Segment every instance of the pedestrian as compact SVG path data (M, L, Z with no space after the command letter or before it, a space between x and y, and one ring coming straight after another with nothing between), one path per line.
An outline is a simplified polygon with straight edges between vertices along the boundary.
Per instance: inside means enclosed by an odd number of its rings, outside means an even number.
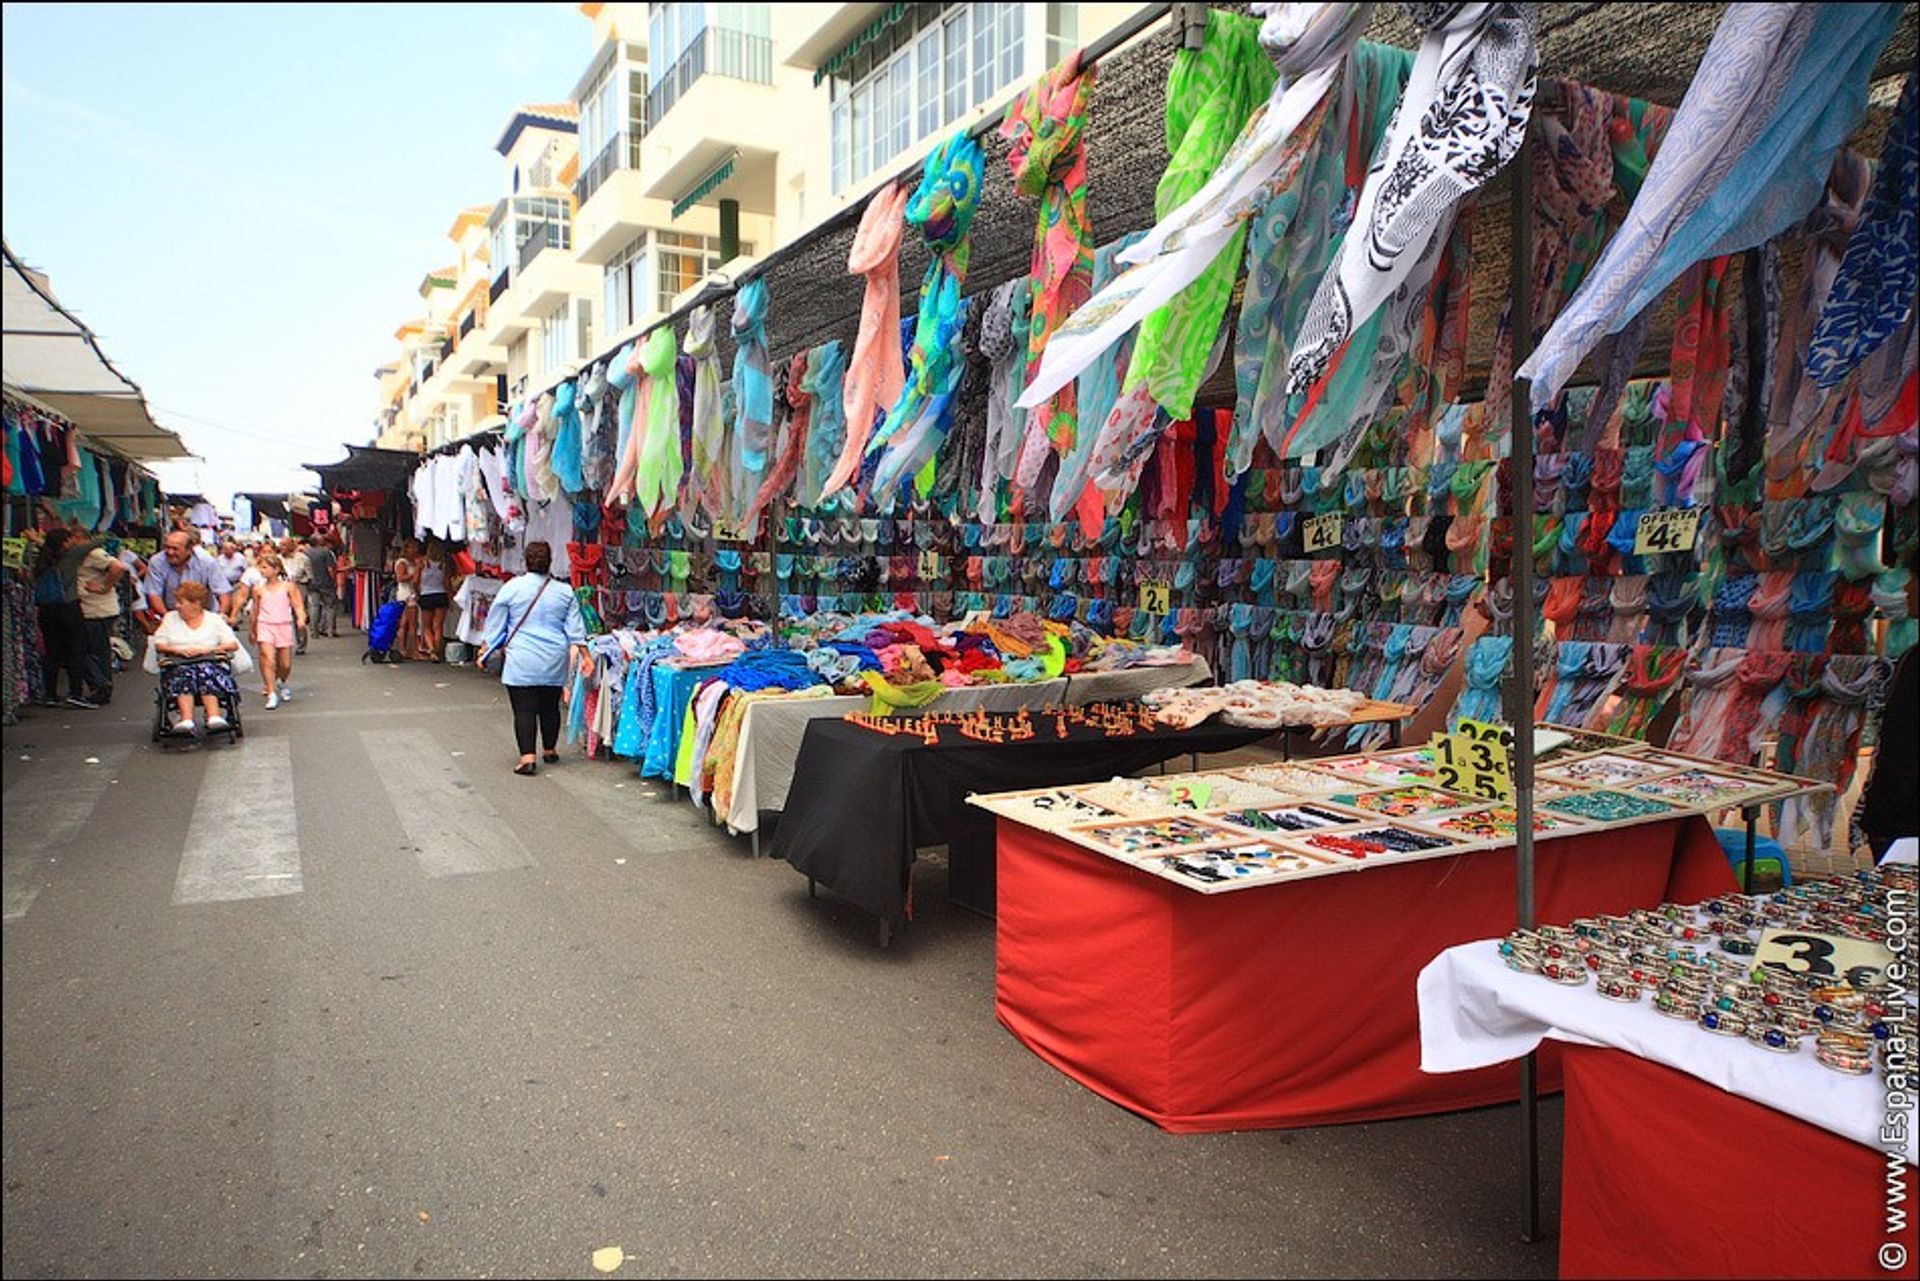
M399 654L407 658L417 657L419 645L419 593L418 579L422 548L420 543L414 540L407 540L395 555L392 570L396 582L395 597L404 607L395 647Z
M249 557L236 538L228 536L223 537L218 547L217 561L225 574L230 587L238 587L251 563Z
M589 663L584 620L574 593L551 577L552 555L549 543L534 540L525 547L526 572L507 583L495 597L486 621L483 666L496 650L504 656L501 680L509 695L520 759L513 773L524 776L536 774L536 728L548 763L557 763L562 694L572 663Z
M1893 842L1901 837L1920 836L1920 792L1914 784L1920 770L1920 661L1914 658L1920 647L1909 648L1900 660L1882 710L1872 774L1861 800L1859 826L1866 835L1876 862ZM1908 576L1906 591L1907 617L1920 617L1920 544L1913 546L1904 558Z
M129 568L112 550L112 539L86 553L77 573L78 600L83 627L89 700L105 707L111 700L114 682L114 662L113 641L121 620L120 583L129 576Z
M303 545L298 538L290 536L281 540L278 550L286 572L286 577L300 593L304 601L311 601L311 567ZM303 620L297 627L295 653L299 655L306 653L309 635L306 624Z
M277 552L266 550L257 557L255 567L261 581L255 590L252 635L259 656L258 661L264 686L265 708L270 711L291 698L290 678L298 628L306 626L307 614L300 590L285 577L283 560Z
M449 605L448 567L444 543L437 539L429 540L419 567L418 585L421 646L418 658L434 662L442 662L442 649L446 616Z
M304 558L308 566L310 580L306 591L312 635L337 637L338 598L335 581L336 556L321 536L315 535L309 539Z
M72 530L62 525L46 531L33 570L33 588L42 640L42 667L45 705L95 709L99 704L86 696L86 632L78 596L77 574L84 559L101 544L101 540L80 541ZM64 702L58 696L58 676L63 668L68 676L68 694Z
M162 658L190 659L234 654L240 643L223 616L209 608L214 596L200 581L181 582L175 593L176 607L167 613L153 635L154 652ZM238 703L239 691L229 666L221 663L187 663L161 667L161 685L164 696L174 699L178 715L177 727L183 730L194 726L194 702L197 697L205 707L207 731L222 730L229 724L221 713L219 700L223 695Z
M175 607L178 586L191 580L207 587L211 598L224 615L233 591L224 571L213 558L197 550L197 537L192 531L175 529L165 537L162 553L149 561L145 588L149 610L155 618L162 618Z

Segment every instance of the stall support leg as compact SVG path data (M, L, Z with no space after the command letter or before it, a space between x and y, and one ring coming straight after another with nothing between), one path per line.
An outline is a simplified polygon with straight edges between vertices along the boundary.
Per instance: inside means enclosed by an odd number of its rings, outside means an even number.
M1198 772L1199 767L1198 760L1198 752L1189 752L1189 772Z
M1741 881L1743 894L1751 894L1756 849L1758 808L1753 806L1748 806L1743 809L1745 820L1745 836L1744 859Z
M750 845L752 857L757 858L761 857L760 840L760 833L757 826L750 834Z
M892 922L883 918L879 921L878 934L879 946L884 949L889 948L892 935Z
M1526 1225L1521 1240L1530 1244L1542 1241L1539 1159L1540 1155L1537 1069L1537 1054L1530 1051L1523 1060L1521 1072L1524 1143L1526 1147L1528 1198Z
M817 882L811 877L807 877L808 894L810 899L817 898Z

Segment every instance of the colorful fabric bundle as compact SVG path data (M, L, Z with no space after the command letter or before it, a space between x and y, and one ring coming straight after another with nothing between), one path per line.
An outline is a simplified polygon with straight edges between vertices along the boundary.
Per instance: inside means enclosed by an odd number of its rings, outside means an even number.
M793 356L786 371L785 396L788 412L774 463L748 506L744 524L749 530L754 527L760 515L773 500L787 493L799 472L810 429L813 401L810 379L810 365L814 352L803 350Z
M899 344L900 308L899 250L908 189L896 184L874 194L865 208L849 254L848 272L865 277L866 282L859 326L844 382L844 399L847 427L844 447L823 488L823 499L856 479L877 414L898 401L904 382L904 368Z
M631 356L631 371L639 376L639 396L644 409L644 426L630 434L628 449L609 494L614 501L632 501L651 518L665 512L676 496L683 472L679 438L679 408L675 374L676 342L671 328L663 325L650 332Z
M812 398L811 420L802 475L798 483L796 498L803 506L816 507L823 504L827 479L844 446L847 430L843 394L847 366L845 348L837 338L815 349L809 364L805 390Z
M906 219L922 229L931 257L923 278L906 383L866 448L869 454L881 454L871 482L873 497L882 510L891 510L895 487L932 458L950 425L950 405L965 365L957 340L966 312L960 296L971 256L970 228L981 190L983 154L978 143L962 132L953 134L926 158L921 181L907 207Z
M1537 4L1443 4L1408 6L1410 14L1426 31L1388 137L1372 163L1348 236L1317 291L1289 357L1289 393L1305 393L1327 374L1338 351L1423 263L1433 264L1435 242L1444 240L1455 211L1519 150L1531 113L1537 67Z

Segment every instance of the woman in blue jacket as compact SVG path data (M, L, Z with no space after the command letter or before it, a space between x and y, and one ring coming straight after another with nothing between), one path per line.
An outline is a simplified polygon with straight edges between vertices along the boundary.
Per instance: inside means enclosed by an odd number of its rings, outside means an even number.
M550 544L536 540L525 548L526 572L502 587L488 613L484 637L484 656L504 648L504 663L501 678L509 693L520 757L514 772L523 776L536 774L536 725L549 763L557 762L562 693L572 662L588 662L586 627L578 603L567 584L550 577L552 558Z

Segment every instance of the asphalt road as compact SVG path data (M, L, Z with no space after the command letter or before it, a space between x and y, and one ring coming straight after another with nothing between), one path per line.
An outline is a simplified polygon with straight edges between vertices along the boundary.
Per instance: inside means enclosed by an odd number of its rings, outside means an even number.
M151 678L124 673L114 706L101 712L32 710L4 733L4 1272L6 1276L594 1276L594 1251L620 1247L619 1275L1548 1276L1555 1271L1553 1243L1521 1244L1522 1153L1517 1109L1302 1131L1172 1136L1087 1092L1020 1046L993 1019L993 926L946 903L940 862L919 866L920 919L886 951L861 912L825 898L622 766L576 760L516 778L505 698L473 669L361 667L358 640L339 639L300 659L294 702L269 714L251 697L242 745L162 756L149 745ZM1548 1216L1557 1200L1558 1107L1543 1112Z

